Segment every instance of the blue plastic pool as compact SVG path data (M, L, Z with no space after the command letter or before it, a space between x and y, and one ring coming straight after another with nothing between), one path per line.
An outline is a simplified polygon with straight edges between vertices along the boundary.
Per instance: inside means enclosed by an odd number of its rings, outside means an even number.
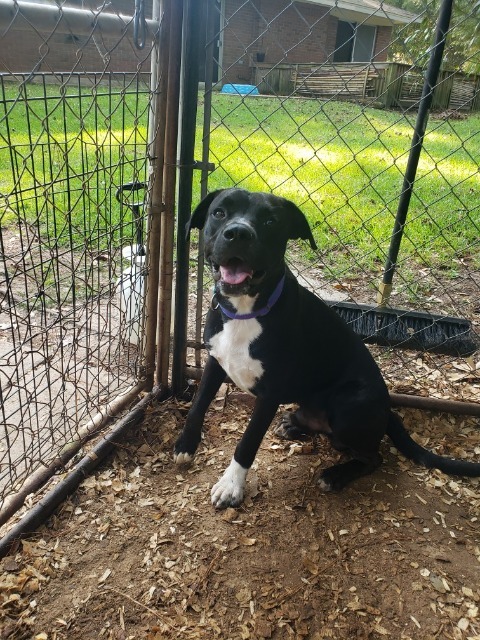
M226 84L221 88L221 93L235 94L244 95L259 95L259 92L256 86L247 84Z

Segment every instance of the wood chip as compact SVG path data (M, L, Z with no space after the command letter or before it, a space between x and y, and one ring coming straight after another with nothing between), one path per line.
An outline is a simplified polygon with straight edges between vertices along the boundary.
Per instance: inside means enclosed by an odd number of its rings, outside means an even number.
M100 584L103 584L108 578L111 575L112 571L111 569L106 569L102 575L98 580L99 585Z

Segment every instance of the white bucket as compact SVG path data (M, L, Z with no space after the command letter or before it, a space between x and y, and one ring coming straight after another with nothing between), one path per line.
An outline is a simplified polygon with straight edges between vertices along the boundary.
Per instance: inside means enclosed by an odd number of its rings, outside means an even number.
M139 247L135 246L133 247L125 247L122 251L122 256L127 259L131 260L131 265L123 271L117 283L117 289L120 295L120 329L122 342L138 345L141 339L142 333L142 323L144 303L145 283L145 277L144 268L146 255L138 255Z

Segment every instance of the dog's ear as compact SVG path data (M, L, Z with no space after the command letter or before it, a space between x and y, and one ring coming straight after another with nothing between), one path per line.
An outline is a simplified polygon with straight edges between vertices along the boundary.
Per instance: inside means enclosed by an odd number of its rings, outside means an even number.
M198 205L192 213L191 217L189 221L186 226L186 238L189 239L191 228L203 229L206 221L206 216L210 205L217 195L225 189L219 189L208 194Z
M307 240L313 250L318 249L308 222L302 211L293 202L286 200L286 206L288 210L290 228L289 239L300 239Z

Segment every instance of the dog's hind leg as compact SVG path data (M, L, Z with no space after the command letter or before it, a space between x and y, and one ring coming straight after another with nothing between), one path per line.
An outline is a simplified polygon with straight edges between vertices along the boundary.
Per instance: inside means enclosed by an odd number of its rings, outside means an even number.
M314 434L304 425L299 422L296 417L296 412L286 412L281 418L281 420L274 426L273 431L274 435L281 439L290 440L304 440Z
M292 440L304 440L318 433L331 434L331 430L328 424L325 412L318 408L312 409L301 406L294 412L286 412L282 417L279 423L274 427L273 431L276 436L283 439Z
M378 406L373 402L369 401L368 403L355 402L345 403L339 402L335 404L335 410L329 417L332 430L330 438L332 444L337 450L346 452L351 459L328 468L321 473L317 481L318 485L325 491L339 491L356 479L375 471L382 464L382 457L379 452L380 443L386 429L388 410L379 400Z
M333 466L328 468L321 473L317 480L318 486L324 491L339 491L358 478L372 473L382 464L382 456L377 452L360 457L359 455L351 460Z

